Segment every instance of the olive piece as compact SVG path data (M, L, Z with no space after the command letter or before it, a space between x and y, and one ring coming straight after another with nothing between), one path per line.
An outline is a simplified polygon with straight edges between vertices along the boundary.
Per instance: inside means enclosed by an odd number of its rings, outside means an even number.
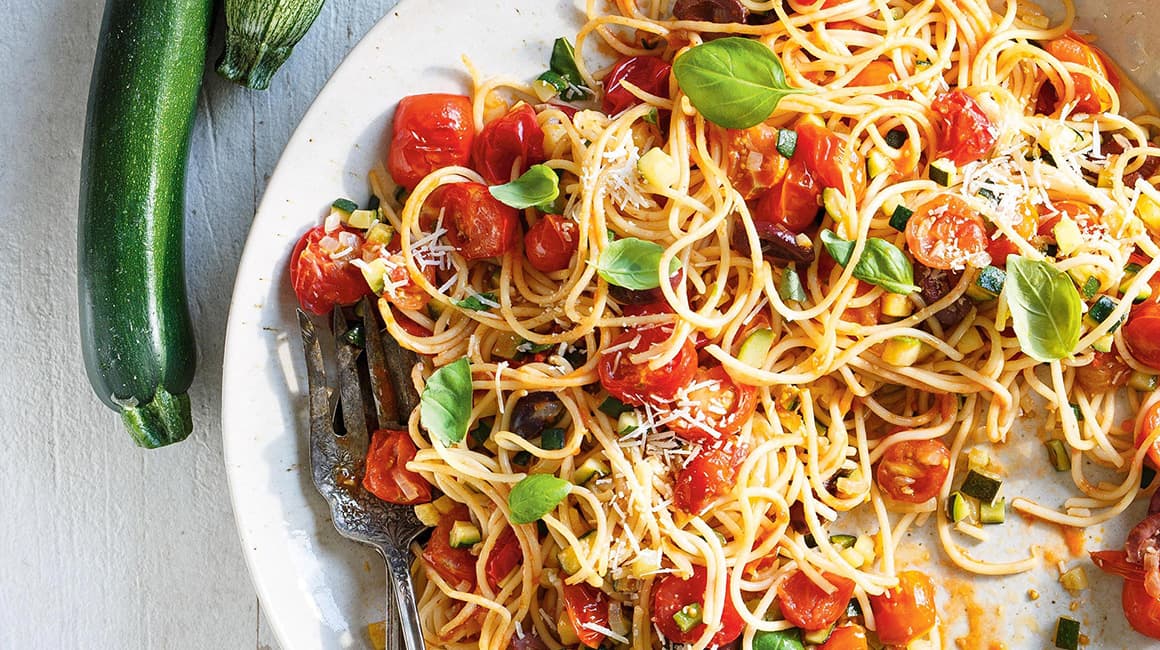
M618 303L622 305L644 305L664 300L664 294L660 287L644 290L634 290L609 284L609 295ZM670 277L670 284L675 289L683 278L683 270L679 270Z
M920 288L920 296L927 305L932 304L946 295L957 285L963 275L962 271L947 271L930 268L916 263L914 268L916 283ZM950 305L935 314L935 318L944 327L951 327L962 321L969 313L972 307L972 303L969 298L964 295Z
M764 257L786 262L808 263L813 261L815 254L812 242L808 245L800 243L797 235L783 225L766 222L755 222L754 226L761 242L761 251ZM748 254L749 250L749 241L743 229L736 229L734 236L734 246L741 251Z
M738 0L677 0L673 10L674 15L677 19L682 20L710 22L722 24L729 23L744 23L749 15L748 9Z
M514 407L510 421L510 431L526 439L530 439L540 436L544 430L557 424L562 418L566 410L562 402L555 394L548 392L532 392L520 399Z

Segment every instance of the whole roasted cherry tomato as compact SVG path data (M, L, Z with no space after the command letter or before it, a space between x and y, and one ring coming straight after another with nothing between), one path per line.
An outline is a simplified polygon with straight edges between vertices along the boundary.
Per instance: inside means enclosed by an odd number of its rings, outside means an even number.
M1108 352L1096 352L1088 365L1076 368L1076 379L1078 384L1086 390L1093 392L1105 392L1112 391L1125 385L1130 377L1132 371L1115 350Z
M918 571L904 571L898 574L899 585L879 596L871 596L870 601L876 624L876 630L880 641L885 644L903 646L925 634L932 629L936 621L936 614L934 586L928 576Z
M938 150L940 155L949 159L957 165L963 165L984 158L993 148L998 136L998 129L976 100L970 95L959 88L937 96L932 104L932 109L938 117Z
M609 622L609 606L607 598L602 591L585 583L574 585L563 585L563 596L565 605L571 624L582 644L591 648L599 648L606 635L591 628L590 624L608 630Z
M990 260L986 252L990 241L987 233L983 216L970 207L963 199L951 194L942 194L921 206L908 221L905 232L908 248L917 261L930 268L946 270L961 270L967 267L982 267Z
M678 404L687 415L670 421L668 426L684 439L690 441L724 439L740 431L742 427L754 414L757 404L756 388L736 382L723 367L718 365L710 368L698 368L691 384L692 388L683 395Z
M306 232L298 242L291 256L290 271L291 284L303 309L321 315L329 313L335 306L352 304L372 292L360 269L350 262L359 258L359 249L363 244L363 237L356 232L340 228L330 233L322 226L317 226ZM348 233L344 238L353 237L356 244L353 249L336 259L332 255L343 251L346 247L340 241L340 233Z
M861 625L852 624L835 628L825 643L819 646L818 650L868 650L868 642L865 630Z
M844 140L824 126L806 120L796 127L797 143L793 157L794 161L801 161L821 186L843 189L845 174L850 176L855 194L861 194L865 188L866 163L861 154L847 146Z
M737 471L747 454L745 447L737 440L713 442L702 447L690 461L678 472L673 489L673 503L683 511L690 514L700 514L708 504L732 490L735 484Z
M768 190L780 184L789 165L789 160L779 153L777 146L780 129L776 127L762 123L747 129L723 129L726 159L725 168L732 186L747 200L758 198Z
M1143 581L1125 580L1122 589L1122 606L1125 617L1131 627L1139 633L1154 639L1160 639L1160 599L1153 598L1147 591Z
M704 602L707 585L707 570L701 566L694 566L693 575L687 579L683 579L674 574L668 574L659 580L653 588L653 600L652 621L668 641L675 643L694 643L705 631L705 623L700 623L685 631L678 624L674 616L687 606L695 605L704 611ZM731 599L727 597L724 603L720 626L710 641L710 646L723 646L736 640L744 630L744 622L734 606Z
M543 162L545 158L543 147L544 135L538 123L535 111L528 104L520 104L501 117L487 123L475 139L473 149L473 166L489 184L504 184L519 176L531 166Z
M1018 221L1012 224L1013 230L1025 240L1030 241L1037 233L1039 225L1039 212L1030 200L1025 200L1019 203L1016 214ZM1004 267L1008 256L1013 254L1018 255L1021 251L1006 235L1000 235L996 237L991 237L987 246L987 251L993 265Z
M753 208L753 218L755 222L779 225L796 234L803 232L813 225L818 214L822 188L807 169L804 164L795 157L789 164L781 182L765 193Z
M1152 368L1160 370L1160 304L1149 300L1133 307L1123 331L1124 340L1131 355L1139 362Z
M466 506L458 505L449 512L442 515L422 553L422 557L428 567L436 573L452 587L472 592L476 583L476 558L471 553L469 548L455 548L450 545L450 533L456 521L471 521Z
M492 588L498 590L501 581L509 575L523 560L523 552L513 528L507 527L499 536L485 564L485 574L489 584Z
M829 594L820 586L815 583L801 570L797 570L778 585L778 595L783 617L792 624L805 630L815 630L824 629L834 624L845 611L854 591L854 583L845 578L827 573L822 575L836 588Z
M464 96L445 94L410 95L399 102L392 124L392 139L388 154L387 168L395 182L411 190L426 176L437 169L454 165L467 165L471 157L474 130L471 100Z
M629 329L613 340L611 348L616 350L602 354L599 366L601 384L611 394L626 404L664 403L673 400L679 389L689 384L695 374L697 360L695 347L692 339L686 339L677 355L668 363L656 369L649 368L647 361L639 364L631 362L630 356L646 351L668 339L673 331L671 326L662 325L653 327Z
M579 236L577 224L572 220L560 215L546 214L529 229L524 239L525 254L531 266L544 273L548 273L568 268L579 244Z
M1111 94L1102 86L1093 81L1093 74L1103 79L1109 79L1109 72L1097 50L1072 32L1064 36L1047 42L1044 47L1047 51L1062 62L1080 65L1090 70L1091 74L1077 71L1070 74L1074 89L1074 112L1090 114L1105 112L1112 107ZM1059 87L1054 88L1057 97L1062 96L1065 88ZM1051 106L1053 111L1059 106Z
M659 57L649 56L632 56L620 59L603 80L604 94L602 105L603 112L612 117L641 102L638 98L621 85L620 81L627 81L649 94L665 98L669 97L669 80L672 66Z
M490 194L487 185L466 182L445 185L436 190L428 200L429 213L437 214L441 209L443 214L443 226L447 229L447 240L468 260L484 259L503 255L515 246L520 233L520 216L517 210L504 204Z
M379 498L390 503L406 505L411 505L429 502L432 498L430 484L418 474L406 468L406 464L415 458L418 450L407 431L383 429L374 432L366 455L363 487Z
M1135 443L1137 448L1144 444L1147 439L1155 429L1160 428L1160 401L1156 401L1138 416L1135 427ZM1160 438L1157 438L1147 452L1147 459L1154 468L1160 468Z
M950 452L944 444L937 440L908 440L893 445L887 450L879 462L876 472L877 485L894 500L909 503L923 503L937 495L949 471Z

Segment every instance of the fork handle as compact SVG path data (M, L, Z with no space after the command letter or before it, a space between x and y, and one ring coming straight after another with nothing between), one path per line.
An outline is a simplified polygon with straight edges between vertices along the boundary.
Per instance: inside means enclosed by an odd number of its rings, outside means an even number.
M400 639L398 634L388 629L387 642L387 650L426 650L425 642L423 637L410 569L410 552L385 543L380 549L386 560L388 584L387 604L388 628L394 620L395 613L398 612L399 625L397 629L401 632L402 647L397 645Z

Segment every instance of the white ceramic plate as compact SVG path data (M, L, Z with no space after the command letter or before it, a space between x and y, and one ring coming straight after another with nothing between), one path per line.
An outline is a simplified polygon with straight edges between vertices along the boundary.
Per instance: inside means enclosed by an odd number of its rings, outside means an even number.
M335 196L367 199L366 174L381 153L381 139L396 101L409 94L438 91L464 92L467 82L460 57L466 53L484 74L530 78L543 69L555 36L574 35L582 20L582 0L405 0L366 36L328 82L290 141L270 181L241 260L229 319L223 382L223 442L235 513L244 550L262 605L284 650L368 647L364 625L383 618L384 571L378 555L335 534L324 503L313 488L308 473L304 370L294 313L295 301L285 270L289 253L301 233L318 222ZM939 603L952 638L967 631L966 603L979 603L974 629L979 640L1003 640L1012 648L1049 646L1055 619L1076 599L1085 632L1101 647L1139 646L1145 640L1129 631L1120 613L1117 582L1089 572L1096 588L1074 600L1059 590L1051 567L1032 575L1002 580L952 581ZM1147 55L1149 25L1142 12L1151 0L1090 1L1081 3L1081 26L1105 34L1101 41L1135 80L1156 89L1160 86L1160 70ZM1021 519L1013 516L1003 538L1023 549ZM1034 533L1052 550L1062 548L1057 533L1039 526ZM1028 446L1027 456L1043 467L1042 450ZM924 554L922 538L907 542L910 553ZM1025 596L1032 585L1044 595L1033 604ZM1097 531L1088 542L1093 549L1103 538ZM1107 539L1121 541L1123 532L1110 531ZM929 545L936 562L941 552Z

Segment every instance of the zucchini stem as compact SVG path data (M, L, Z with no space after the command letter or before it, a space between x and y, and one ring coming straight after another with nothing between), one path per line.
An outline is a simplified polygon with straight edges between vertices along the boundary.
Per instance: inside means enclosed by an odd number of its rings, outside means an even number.
M188 394L172 395L163 387L158 387L153 399L143 405L122 407L122 420L138 446L148 449L154 449L184 440L192 431L191 405Z

